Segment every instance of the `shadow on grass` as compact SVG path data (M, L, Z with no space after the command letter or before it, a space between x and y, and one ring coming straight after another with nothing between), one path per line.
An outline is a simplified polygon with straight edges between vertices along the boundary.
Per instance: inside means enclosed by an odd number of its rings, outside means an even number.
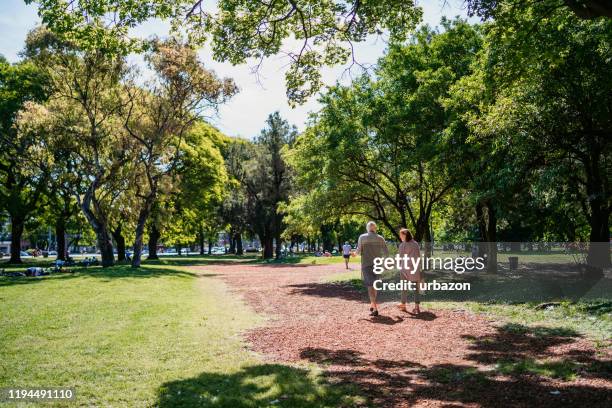
M587 280L576 277L544 276L543 275L533 276L482 275L458 276L445 273L427 272L426 277L426 282L432 282L446 283L453 282L470 284L470 290L427 290L422 301L437 301L456 302L469 301L485 303L504 303L508 304L531 303L542 303L563 300L577 301L583 299L601 299L610 301L591 306L595 308L600 308L602 313L609 313L612 308L612 279ZM292 285L293 293L319 297L337 297L349 300L361 299L363 296L356 296L355 292L366 293L361 279L355 278L342 281L330 282L315 282ZM383 301L395 300L399 299L400 291L379 291L379 298ZM399 280L397 276L392 274L384 274L381 279L385 282L395 282Z
M293 266L303 267L321 265L323 264L302 263L304 258L312 257L312 254L299 254L294 256L277 259L262 259L260 255L246 254L241 256L228 254L226 255L202 255L172 256L170 257L162 256L157 260L148 260L145 262L156 264L183 266L194 266L238 264L246 264L272 267Z
M116 265L112 267L104 268L99 266L85 267L69 267L70 272L54 273L49 275L34 277L0 277L0 287L15 285L25 285L51 281L67 281L84 278L95 278L103 280L124 279L157 278L171 275L185 278L208 277L216 276L215 274L189 271L168 267L157 267L147 263L139 268L132 268L128 265Z
M172 256L162 256L155 260L146 260L144 264L177 266L195 266L218 265L241 263L249 264L258 262L259 258L256 256L247 254L242 256L227 254L229 255L194 255Z
M574 344L581 335L564 328L527 327L520 325L509 325L499 328L496 334L480 337L464 337L470 344L471 353L464 357L467 362L459 364L443 363L429 365L401 360L369 360L357 351L348 349L331 350L320 348L304 348L300 354L302 358L327 367L323 375L330 384L352 385L357 388L369 404L376 406L411 406L417 402L438 401L444 406L454 406L458 404L475 404L482 407L523 406L553 407L572 406L608 407L612 401L609 385L600 380L610 380L611 364L609 360L599 359L589 350L574 349L561 354L554 347ZM583 377L580 383L573 381L577 377ZM562 382L553 383L553 379Z
M352 397L356 394L350 391L348 387L338 387L326 384L319 379L312 376L307 370L278 364L263 364L247 367L234 374L210 373L202 373L197 377L165 383L158 389L158 399L155 406L160 408L181 407L258 407L269 406L294 407L353 406Z
M109 279L120 278L151 278L168 275L191 276L216 276L212 274L204 274L200 271L193 271L183 270L177 268L191 266L207 266L237 264L245 264L257 266L278 267L304 267L310 265L304 264L298 264L300 257L291 258L297 263L281 261L263 261L259 257L251 255L238 256L234 255L190 255L186 256L161 257L156 260L144 260L140 268L131 268L128 263L119 264L106 268L99 266L84 267L80 266L67 267L68 272L56 273L39 277L8 277L0 276L0 287L5 286L39 283L48 280L68 280L84 276ZM40 261L29 261L23 264L6 266L6 271L17 272L25 272L28 267L37 266L46 268L51 267L52 260Z

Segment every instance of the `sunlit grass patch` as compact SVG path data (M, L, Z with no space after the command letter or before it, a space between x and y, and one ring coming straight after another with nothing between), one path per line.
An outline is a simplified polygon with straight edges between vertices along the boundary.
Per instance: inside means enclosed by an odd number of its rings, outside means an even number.
M267 366L248 350L239 333L262 323L263 319L230 293L222 281L214 278L214 273L196 271L184 266L171 266L162 261L135 269L126 266L81 268L70 274L61 274L32 278L0 278L0 299L2 306L0 317L0 386L75 387L77 396L76 404L82 406L227 406L336 406L350 400L344 387L331 388L324 383L314 367Z
M568 381L574 380L577 376L579 365L571 360L552 360L538 361L534 359L523 359L516 361L501 361L496 366L496 370L502 374L509 375L536 375L551 378L556 378Z

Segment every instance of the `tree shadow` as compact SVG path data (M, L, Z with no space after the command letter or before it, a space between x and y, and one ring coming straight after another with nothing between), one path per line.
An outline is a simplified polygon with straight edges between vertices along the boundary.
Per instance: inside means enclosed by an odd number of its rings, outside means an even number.
M514 323L510 323L497 328L495 333L477 338L470 336L462 336L472 343L469 347L474 353L467 355L468 359L482 363L491 364L502 360L517 359L529 357L550 357L552 347L575 343L576 339L583 336L571 329L562 327L557 328L543 327L529 327Z
M513 323L509 323L497 328L495 333L476 338L472 336L463 336L463 338L471 342L467 359L481 364L496 365L503 374L524 375L543 373L552 378L570 379L578 375L587 378L593 378L612 379L612 360L597 357L594 349L570 348L573 344L576 347L584 347L576 342L584 337L574 330L563 327L544 327L540 326L530 327Z
M164 383L159 387L157 401L154 406L161 408L180 407L260 407L265 406L298 407L345 406L354 406L353 398L357 393L349 387L333 386L314 376L308 370L279 364L263 364L246 367L235 373L229 374L208 372L202 373L196 377Z
M427 272L425 282L454 283L470 283L470 290L427 290L423 297L423 301L503 303L507 304L530 303L542 303L563 300L575 301L587 299L599 299L612 300L612 280L606 279L591 281L583 279L540 275L536 276L510 276L504 275L458 276L447 273L433 272ZM335 282L314 282L292 285L292 294L320 297L333 297L349 300L360 300L366 290L360 279L350 279L345 281ZM378 292L378 296L381 301L391 301L399 298L401 292L384 290ZM383 282L396 282L400 280L397 274L382 275Z
M360 301L363 297L363 291L356 290L354 284L350 282L311 282L307 283L288 285L291 290L290 295L301 295L328 298L339 298L352 301Z
M363 357L363 353L352 349L347 349L331 350L323 348L308 347L300 350L300 357L309 361L314 362L319 364L360 367L371 365L379 369L404 368L425 368L422 364L406 360L391 360L385 359L369 360Z
M280 263L272 262L264 262L260 261L250 264L256 267L277 268L297 268L314 267L325 266L323 265L316 265L306 264L295 262L296 263L278 262Z
M214 274L170 268L162 268L151 266L146 264L138 268L132 268L128 265L121 265L105 268L99 266L81 267L71 267L67 268L70 272L53 273L48 275L33 277L0 277L0 287L16 285L26 285L52 281L68 281L76 279L93 278L108 281L118 279L147 279L165 277L170 275L184 278L207 277L217 276Z
M230 255L193 255L171 256L162 256L155 260L146 260L145 264L157 265L180 266L195 266L218 265L241 264L249 264L258 262L258 258L248 255L243 255L241 256L228 254Z
M578 342L580 334L564 328L530 327L519 325L507 325L497 329L496 333L479 337L464 336L465 340L470 342L470 353L464 357L465 363L435 363L430 365L402 360L379 360L366 358L363 353L349 349L332 350L321 348L303 348L299 354L302 358L326 367L324 375L330 384L351 385L357 387L370 405L379 406L410 406L420 402L437 402L444 406L474 404L484 407L514 406L523 407L537 406L542 407L575 406L608 407L612 401L610 386L600 380L610 381L611 362L602 358L597 358L594 351L581 349L567 350L567 346ZM581 377L581 381L573 381L577 377Z

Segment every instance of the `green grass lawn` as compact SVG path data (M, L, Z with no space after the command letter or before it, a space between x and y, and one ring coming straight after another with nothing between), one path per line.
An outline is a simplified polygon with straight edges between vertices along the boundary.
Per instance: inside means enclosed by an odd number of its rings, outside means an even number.
M178 257L147 265L137 270L124 266L82 269L73 274L61 274L36 278L0 278L0 303L2 307L0 322L0 387L72 387L76 389L78 406L154 406L171 407L204 406L220 407L281 406L334 406L350 403L341 387L330 388L324 384L315 368L265 364L246 349L239 333L260 323L262 319L229 294L222 281L211 278L214 273L197 275L175 264L187 263Z

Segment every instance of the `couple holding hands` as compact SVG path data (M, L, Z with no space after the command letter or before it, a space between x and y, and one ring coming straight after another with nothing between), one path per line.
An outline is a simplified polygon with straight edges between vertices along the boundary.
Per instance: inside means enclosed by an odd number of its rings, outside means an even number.
M367 288L370 302L370 316L378 316L378 305L376 301L377 293L373 283L380 278L377 275L374 271L374 259L381 257L388 257L389 253L386 243L383 237L377 234L377 226L375 222L369 221L366 225L366 233L359 236L356 253L361 255L361 273L364 284ZM412 312L414 314L420 313L419 304L419 291L418 284L421 280L421 266L419 262L412 262L400 269L400 279L407 281L417 282L415 293L415 306ZM418 243L414 240L412 235L408 229L402 228L399 233L401 240L398 250L400 257L406 256L412 259L416 259L420 257L420 248ZM401 301L398 307L401 311L407 312L406 305L408 298L408 290L404 289L401 294ZM345 254L345 260L348 260Z

